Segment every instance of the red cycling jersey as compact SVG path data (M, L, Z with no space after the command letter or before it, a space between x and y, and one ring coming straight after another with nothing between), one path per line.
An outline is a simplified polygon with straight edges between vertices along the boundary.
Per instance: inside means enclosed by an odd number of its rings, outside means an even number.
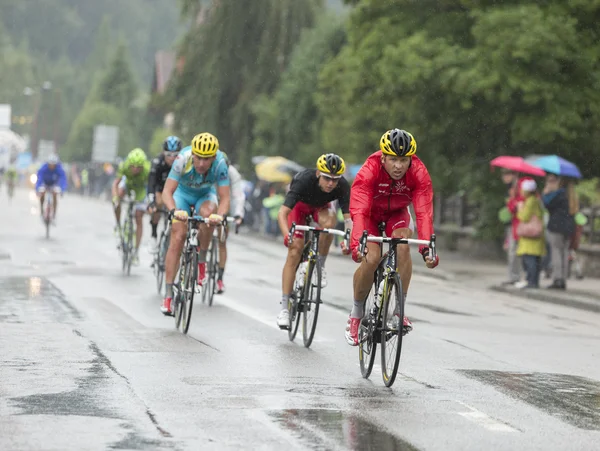
M374 233L372 229L372 221L386 221L396 213L404 211L412 202L415 212L419 239L428 240L433 232L433 190L430 176L423 162L417 157L413 155L411 166L401 180L393 180L385 169L381 161L382 151L377 151L369 156L359 171L351 188L350 203L350 212L353 223L351 242L352 256L356 259L359 240L364 230ZM421 250L428 246L421 246Z

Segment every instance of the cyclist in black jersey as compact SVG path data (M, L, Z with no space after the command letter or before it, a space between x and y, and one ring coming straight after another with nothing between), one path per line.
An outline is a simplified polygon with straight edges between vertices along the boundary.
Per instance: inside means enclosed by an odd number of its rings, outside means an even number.
M292 224L305 225L307 216L311 216L323 228L334 228L337 223L337 214L334 205L334 201L338 200L345 220L346 227L351 229L351 223L349 211L350 185L342 175L345 171L345 164L342 158L332 153L323 155L317 160L316 169L307 169L297 174L292 181L284 202L278 213L278 222L288 253L282 274L282 287L281 310L277 318L277 323L280 328L284 329L288 328L289 320L288 301L292 292L295 274L301 259L304 242L303 232L297 230L292 238L292 242L288 242L288 234ZM319 253L318 260L321 267L321 286L325 288L327 281L324 265L333 239L331 234L322 234L319 239ZM344 249L344 253L348 253L350 249Z
M149 243L150 252L154 253L157 252L157 231L158 223L160 218L159 209L163 205L162 196L162 192L173 163L181 150L182 146L181 140L175 136L168 136L163 143L163 153L152 160L152 164L148 180L148 199L149 201L148 210L151 215L152 238Z

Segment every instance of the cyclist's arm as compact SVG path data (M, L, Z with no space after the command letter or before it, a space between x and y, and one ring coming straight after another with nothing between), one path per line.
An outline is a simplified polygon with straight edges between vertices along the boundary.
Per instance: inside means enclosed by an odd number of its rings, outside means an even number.
M228 167L224 158L219 163L217 167L216 178L217 192L219 199L219 204L217 210L217 214L223 217L225 217L229 211L231 202L231 194L230 181Z
M353 254L353 259L357 257L356 253L358 249L359 240L363 232L367 227L367 218L371 215L372 202L375 192L375 186L377 179L379 168L376 164L380 164L378 161L374 162L367 160L359 171L351 188L349 207L351 217L353 224L350 246Z
M162 193L162 199L164 204L168 211L172 211L177 207L174 200L173 195L178 186L179 182L169 177L166 181Z
M118 196L118 186L121 181L123 177L121 174L117 174L113 182L111 192L113 197Z
M223 217L225 217L229 211L230 207L230 185L217 186L217 192L219 200L219 204L217 210L217 214Z
M353 229L353 224L351 218L349 206L350 204L350 186L346 179L341 179L343 180L339 182L342 190L342 196L339 198L338 203L343 215L344 221L344 229Z
M280 208L278 214L278 224L281 232L284 237L288 235L289 231L288 222L288 217L292 210L292 209L284 204Z
M245 197L241 181L241 177L238 171L233 166L229 166L228 173L229 173L230 183L231 206L236 208L231 212L233 216L243 218L244 216L244 209Z
M158 172L160 161L158 158L152 159L152 165L149 174L148 179L147 192L149 196L153 199L156 191Z
M63 192L67 190L67 179L66 174L62 165L58 165L57 167L57 171L59 176L59 186Z
M37 172L37 178L35 186L36 191L39 190L40 187L42 187L44 183L43 183L45 171L45 166L42 166Z
M416 222L418 233L418 238L424 240L429 240L434 231L433 226L433 189L430 176L425 166L421 165L416 171L415 176L417 181L418 187L413 193L413 205L416 217ZM428 246L420 246L420 252Z

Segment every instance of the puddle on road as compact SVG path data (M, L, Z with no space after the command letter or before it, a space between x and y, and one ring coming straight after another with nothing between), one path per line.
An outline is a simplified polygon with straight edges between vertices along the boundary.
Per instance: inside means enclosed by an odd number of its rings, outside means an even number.
M28 320L26 312L38 310L41 312L45 309L50 312L63 317L65 311L74 318L81 319L81 315L66 299L63 293L58 288L45 278L41 277L6 277L0 279L0 320L5 319L9 322L18 322ZM17 309L21 311L22 316L17 319L13 310Z
M582 377L570 375L549 373L521 373L481 370L459 370L459 372L469 377L490 385L512 397L528 403L561 420L581 429L600 431L600 382Z
M414 451L419 450L408 442L397 437L380 428L374 424L354 414L338 410L312 409L290 409L279 411L272 411L267 414L274 419L276 423L288 431L310 449L337 449L342 448L354 451L374 450L381 451Z

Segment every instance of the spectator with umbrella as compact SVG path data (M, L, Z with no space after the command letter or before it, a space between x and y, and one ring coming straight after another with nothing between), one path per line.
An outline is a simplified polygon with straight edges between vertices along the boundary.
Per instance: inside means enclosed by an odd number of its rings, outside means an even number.
M547 288L562 290L566 289L566 280L568 276L568 264L571 241L576 231L575 216L579 210L579 203L575 187L575 179L580 179L582 175L576 165L556 155L551 155L538 158L532 164L543 169L548 173L543 193L543 202L549 213L548 226L548 239L550 244L553 273L553 283Z
M517 216L519 203L524 201L521 191L521 184L528 178L521 175L526 174L537 176L544 176L545 172L538 167L528 163L521 157L513 156L501 156L493 159L489 164L493 167L499 167L502 171L502 178L507 190L507 194L505 207L506 221L508 224L506 228L505 243L504 247L507 253L508 265L508 279L504 284L506 285L519 283L521 275L521 259L517 254L518 241L517 228L519 221Z

